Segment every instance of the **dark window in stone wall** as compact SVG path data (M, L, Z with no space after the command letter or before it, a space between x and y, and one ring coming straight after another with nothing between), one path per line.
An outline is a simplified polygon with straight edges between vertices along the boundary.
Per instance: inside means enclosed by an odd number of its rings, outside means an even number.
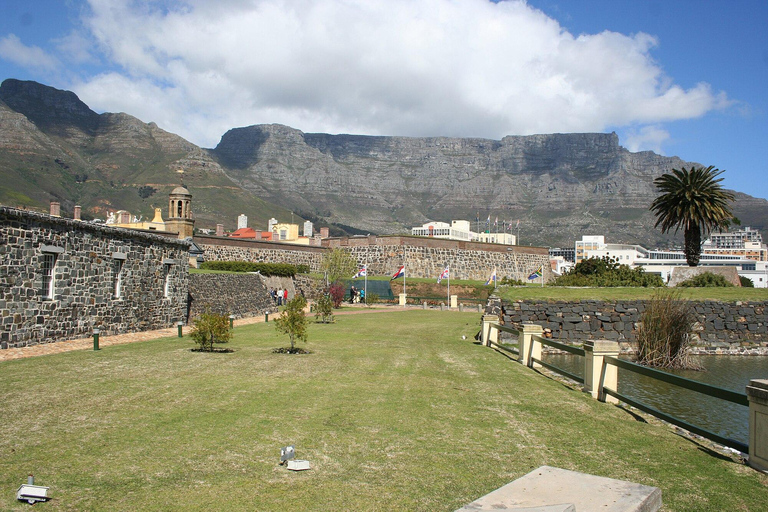
M41 287L42 297L47 300L52 300L54 296L54 269L57 257L57 254L53 253L43 253L40 258L41 272Z

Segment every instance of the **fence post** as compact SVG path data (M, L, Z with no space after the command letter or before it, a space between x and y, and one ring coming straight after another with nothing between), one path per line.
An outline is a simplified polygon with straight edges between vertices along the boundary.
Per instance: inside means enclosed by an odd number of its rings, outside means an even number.
M584 382L584 390L591 393L592 397L601 401L611 403L619 403L616 398L605 394L603 388L604 386L617 391L618 374L617 367L609 364L605 364L605 356L618 357L620 351L618 342L607 340L587 340L584 344L585 357Z
M764 379L752 379L746 388L746 392L749 402L749 458L748 462L751 467L764 471L768 471L768 380Z
M491 324L498 324L499 320L498 315L491 315L487 314L482 316L482 321L481 342L483 346L490 346L491 341L496 342L498 341L498 330L490 328Z
M533 335L539 336L543 333L543 329L540 325L524 323L519 331L518 349L519 351L519 362L527 367L538 368L542 366L537 363L533 363L532 358L541 359L541 344L533 342Z

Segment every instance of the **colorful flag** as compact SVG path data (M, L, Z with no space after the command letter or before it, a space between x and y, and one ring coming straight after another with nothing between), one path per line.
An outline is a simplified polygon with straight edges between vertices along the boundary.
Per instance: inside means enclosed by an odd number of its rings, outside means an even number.
M404 265L398 269L398 270L391 278L391 280L394 280L400 277L404 276L405 271L404 269Z
M367 270L365 264L353 277L353 279L355 279L359 277L363 277L367 276Z
M498 215L495 219L494 226L498 226Z
M516 228L519 228L520 220L518 219L516 223Z
M529 280L533 280L542 277L543 273L543 265L542 265L534 272L528 277Z
M490 221L491 217L489 213L486 223L488 225L490 225Z
M447 265L445 268L439 276L437 280L438 285L442 280L443 279L447 279L449 276L449 268Z
M497 278L496 273L496 269L494 269L485 285L489 285L496 282Z

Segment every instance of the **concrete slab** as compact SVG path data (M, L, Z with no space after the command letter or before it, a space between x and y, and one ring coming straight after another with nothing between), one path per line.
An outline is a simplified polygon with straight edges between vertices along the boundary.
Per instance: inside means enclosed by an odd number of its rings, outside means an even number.
M571 509L577 512L654 512L660 509L662 503L661 490L658 488L546 466L542 466L526 475L480 498L460 509L458 511L506 510L552 512L564 512ZM563 508L571 505L573 509Z

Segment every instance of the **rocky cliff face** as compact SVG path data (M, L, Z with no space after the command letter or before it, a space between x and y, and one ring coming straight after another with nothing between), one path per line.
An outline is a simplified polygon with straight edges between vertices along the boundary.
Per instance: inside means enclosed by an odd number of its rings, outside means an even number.
M648 152L632 153L620 146L616 134L560 134L504 137L500 140L483 139L383 137L305 133L283 125L259 125L229 130L214 150L202 149L176 135L126 114L95 113L72 93L32 82L5 80L0 87L0 200L3 204L44 206L52 199L60 200L65 211L77 202L93 215L100 216L108 209L123 209L152 216L152 206L166 206L168 192L178 184L180 168L192 193L199 227L213 227L219 221L230 227L239 213L248 214L252 226L264 226L270 217L286 219L291 212L373 233L403 233L424 222L458 219L499 219L499 229L520 219L520 242L525 245L570 245L584 234L604 234L611 241L663 246L667 241L653 225L654 219L648 208L657 193L652 180L670 169L694 164ZM762 229L768 227L768 201L737 193L736 214L744 224ZM148 188L156 189L155 196L143 197Z
M476 219L499 218L499 223L521 220L521 242L550 245L570 242L584 234L607 234L611 240L650 243L664 242L659 233L652 230L653 219L648 208L656 194L653 179L672 168L693 165L674 157L665 157L650 152L632 153L619 145L617 134L560 134L504 137L501 141L482 139L379 137L344 135L308 134L280 125L263 125L229 130L212 153L240 185L268 199L301 211L324 212L344 223L374 232L395 233L429 220Z

